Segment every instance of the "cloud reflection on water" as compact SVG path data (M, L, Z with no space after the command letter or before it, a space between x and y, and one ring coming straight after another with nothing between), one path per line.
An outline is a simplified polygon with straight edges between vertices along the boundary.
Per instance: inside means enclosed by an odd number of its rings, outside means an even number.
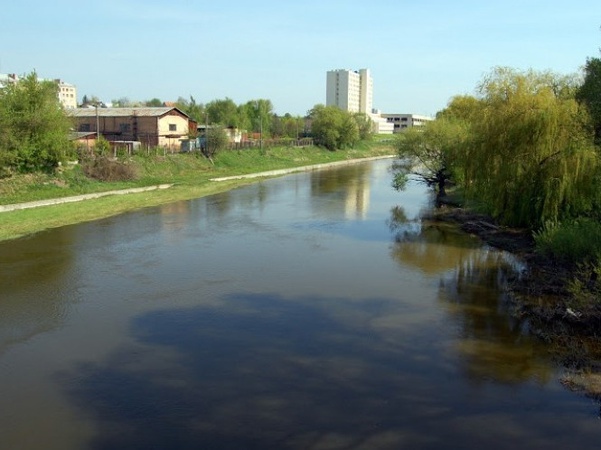
M422 342L419 360L414 348L401 340L390 339L385 329L372 326L392 311L397 301L393 299L370 299L344 304L353 318L349 320L327 307L344 299L286 298L272 294L237 294L226 297L213 306L155 311L138 316L130 325L135 344L122 349L102 364L84 364L74 373L64 374L65 387L83 412L93 416L99 425L99 434L92 447L96 449L121 448L286 448L295 449L342 448L354 449L433 448L478 448L482 445L492 448L506 448L532 436L556 449L558 441L545 438L545 432L561 425L559 415L539 411L540 417L523 422L515 404L496 412L504 424L502 436L497 421L488 423L485 434L456 424L479 423L481 417L489 413L491 401L507 402L502 391L490 391L466 408L464 397L469 394L461 377L438 355L440 343L435 331L411 329L406 338Z

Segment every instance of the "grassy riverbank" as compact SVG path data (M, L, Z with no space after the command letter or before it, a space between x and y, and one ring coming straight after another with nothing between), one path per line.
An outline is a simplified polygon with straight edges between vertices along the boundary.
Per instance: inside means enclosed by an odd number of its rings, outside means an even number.
M136 156L127 161L137 175L133 181L103 182L85 177L79 165L67 167L52 175L42 174L17 175L0 180L0 204L10 204L115 190L148 186L167 183L173 184L172 188L128 195L112 196L72 203L0 213L0 240L13 239L47 229L106 217L141 208L200 197L224 191L253 182L253 180L241 179L216 183L210 180L214 178L253 173L393 154L394 150L389 142L376 140L368 143L363 143L352 149L332 152L317 147L252 149L237 151L224 151L218 154L213 163L205 158L190 154L175 154L163 156Z

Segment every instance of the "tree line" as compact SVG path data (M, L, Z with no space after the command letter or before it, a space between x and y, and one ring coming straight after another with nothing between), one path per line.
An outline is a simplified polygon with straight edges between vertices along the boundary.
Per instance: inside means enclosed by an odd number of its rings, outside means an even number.
M142 101L132 101L126 97L112 100L112 107L159 107L168 105L176 107L185 113L193 120L201 124L216 125L228 128L235 128L254 133L263 133L265 137L296 138L307 133L305 126L305 118L287 113L281 116L274 113L272 101L265 99L254 99L238 105L229 97L213 100L205 104L198 102L191 94L188 98L180 97L174 102L164 102L158 98ZM82 105L106 105L96 97L84 95L82 99Z
M267 99L260 99L250 100L241 104L237 104L230 98L212 100L204 105L196 101L191 95L188 100L180 96L174 105L200 124L204 123L248 131L255 134L259 133L266 138L295 138L311 136L315 139L316 144L331 150L340 149L354 145L360 140L369 139L372 132L372 121L366 114L346 112L332 106L316 105L303 116L293 116L289 113L279 116L273 112L273 103ZM132 103L126 99L114 100L113 105L126 106L144 105L149 106L160 106L165 104L156 98L149 101L139 103Z
M23 77L18 83L8 83L0 88L0 175L5 176L14 172L52 171L67 159L75 157L75 149L69 138L69 134L74 128L74 124L58 102L58 84L52 81L40 81L35 71ZM371 122L367 116L345 112L337 108L317 105L304 116L293 116L287 113L281 116L274 113L272 101L265 99L255 99L238 105L230 98L212 100L205 104L199 103L191 95L188 100L180 96L174 105L198 123L211 125L211 132L206 136L212 150L205 155L212 158L216 151L226 146L226 138L222 130L229 127L245 131L262 139L297 139L311 136L315 143L330 150L340 149L354 145L360 140L368 138L371 132ZM126 98L112 100L115 107L163 106L164 102L157 98L142 102L132 102ZM97 97L84 95L82 103L86 105L105 106Z
M436 189L439 200L444 199L450 186L460 195L463 203L473 209L489 214L502 224L533 229L540 248L552 256L581 262L592 261L601 270L601 59L588 58L582 75L562 75L548 71L520 70L504 67L495 68L481 80L474 95L461 95L452 98L444 109L437 114L436 120L419 129L415 128L402 135L397 144L399 163L395 166L394 187L402 189L408 178L414 176Z

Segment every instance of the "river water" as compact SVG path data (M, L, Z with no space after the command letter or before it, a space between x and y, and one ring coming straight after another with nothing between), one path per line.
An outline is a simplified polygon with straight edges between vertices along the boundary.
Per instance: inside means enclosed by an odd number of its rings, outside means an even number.
M527 324L510 318L500 286L509 272L521 269L518 261L448 227L419 221L420 214L430 208L430 198L424 186L411 182L405 192L397 193L390 186L389 159L267 180L219 195L142 210L99 221L71 226L0 244L0 449L413 449L598 448L601 437L598 403L566 389L558 382L563 370L555 365L544 346L528 334Z

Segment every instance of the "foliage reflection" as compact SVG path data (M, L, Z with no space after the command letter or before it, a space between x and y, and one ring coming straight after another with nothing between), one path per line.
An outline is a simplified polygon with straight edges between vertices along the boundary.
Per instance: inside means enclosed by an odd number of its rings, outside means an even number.
M439 277L439 300L457 325L457 338L452 347L460 356L459 360L467 377L476 382L488 380L505 383L520 383L532 380L546 382L552 377L552 368L541 344L529 334L527 320L515 318L511 313L508 297L503 293L509 277L517 270L507 254L493 250L483 249L480 241L448 224L409 220L401 207L394 207L388 224L395 240L391 257L400 264L416 267L426 274Z

